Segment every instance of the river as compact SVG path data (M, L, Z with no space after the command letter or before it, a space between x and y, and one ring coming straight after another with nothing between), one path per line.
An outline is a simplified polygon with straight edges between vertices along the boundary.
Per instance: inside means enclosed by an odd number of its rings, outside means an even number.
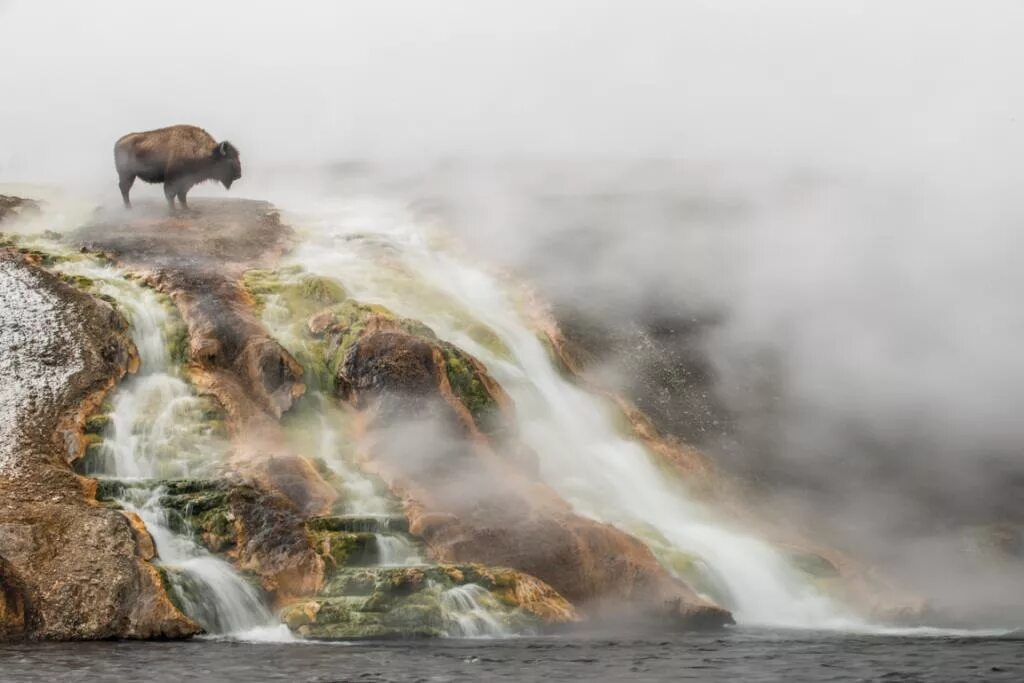
M712 681L1018 681L1024 678L1024 634L995 637L908 637L774 630L732 629L719 633L700 633L639 639L618 637L364 642L360 643L257 643L193 640L189 642L110 642L63 644L0 645L0 681L108 681L141 680L178 683L184 677L205 681L375 682L398 681L446 682L496 680L522 681L613 680L650 681L681 680Z

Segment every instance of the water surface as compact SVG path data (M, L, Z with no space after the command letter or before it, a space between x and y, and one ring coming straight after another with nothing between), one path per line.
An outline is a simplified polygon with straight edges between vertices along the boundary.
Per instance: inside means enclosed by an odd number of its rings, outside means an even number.
M108 681L139 680L180 683L184 680L213 681L281 681L326 683L332 681L415 681L434 682L503 680L514 681L657 681L680 680L713 681L1024 681L1024 633L995 637L903 637L736 629L724 632L645 638L534 638L343 643L255 643L194 640L190 642L116 642L61 644L0 645L0 681Z

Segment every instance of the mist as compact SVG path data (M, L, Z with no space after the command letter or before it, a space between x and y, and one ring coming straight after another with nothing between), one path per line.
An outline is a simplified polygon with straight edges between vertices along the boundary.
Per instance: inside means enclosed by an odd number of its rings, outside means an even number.
M1024 389L1024 364L1014 348L1024 332L1022 254L1024 117L1023 47L1024 5L1013 2L577 2L547 2L245 3L58 3L0 2L0 181L86 186L102 203L118 200L110 147L123 133L190 122L238 145L247 171L233 193L267 199L298 211L328 195L375 193L440 218L479 259L515 270L560 307L583 311L610 327L688 320L695 327L684 353L706 370L709 424L695 439L728 470L750 482L766 508L832 537L972 619L1024 611L1007 596L1019 573L1002 567L979 585L977 565L961 557L965 528L1024 521L1024 425L1016 414ZM631 383L629 360L610 353L596 372L611 385ZM159 188L136 186L141 197L159 197ZM949 572L927 572L937 561Z

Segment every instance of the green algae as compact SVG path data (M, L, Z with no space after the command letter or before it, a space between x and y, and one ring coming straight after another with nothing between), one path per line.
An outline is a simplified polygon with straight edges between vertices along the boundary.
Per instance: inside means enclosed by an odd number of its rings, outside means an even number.
M346 299L346 292L342 284L331 278L304 273L299 266L287 266L276 270L250 270L243 274L242 281L256 303L258 312L264 312L269 300L274 297L286 310L289 317L296 321L303 321L324 307L339 303Z
M307 535L313 548L324 560L329 576L342 567L351 566L367 566L376 564L379 560L379 551L375 534L364 532L352 532L321 529L311 529L307 524Z
M485 433L495 433L501 428L500 413L497 401L487 388L473 362L464 352L450 344L442 343L441 346L445 361L445 368L448 380L453 392L468 410L479 428Z
M529 632L539 630L541 622L514 604L516 573L512 570L474 565L431 565L426 566L387 568L378 567L344 568L336 573L318 597L285 607L281 617L291 630L304 637L316 639L346 639L420 637L438 637L447 634L450 626L443 604L445 590L473 583L487 591L479 596L479 603L505 628L514 632Z

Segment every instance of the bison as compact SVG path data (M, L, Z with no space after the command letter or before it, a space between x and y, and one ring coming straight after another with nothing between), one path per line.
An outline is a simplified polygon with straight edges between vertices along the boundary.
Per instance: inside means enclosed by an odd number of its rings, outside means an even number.
M189 125L178 125L170 127L125 135L116 142L114 149L115 163L119 178L119 185L125 207L131 208L129 193L136 177L148 183L164 183L164 191L170 210L174 211L174 197L178 199L183 209L188 209L186 195L194 185L209 180L220 181L228 190L241 176L241 165L238 151L229 141L218 142L202 128Z

